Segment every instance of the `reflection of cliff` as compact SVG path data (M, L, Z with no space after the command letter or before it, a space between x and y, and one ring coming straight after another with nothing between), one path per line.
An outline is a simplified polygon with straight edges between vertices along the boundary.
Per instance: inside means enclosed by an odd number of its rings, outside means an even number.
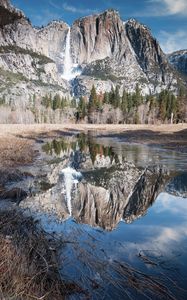
M159 168L154 167L150 168L147 168L143 173L135 185L133 189L132 193L129 198L128 202L124 209L123 216L124 220L127 222L131 222L139 217L144 215L149 207L152 205L156 198L163 188L163 187L166 183L168 179L168 175L164 174L164 171Z
M90 168L90 157L88 163L84 162L84 170L82 173L83 177L77 185L72 182L71 199L71 215L79 222L89 224L92 226L99 226L107 230L111 230L116 227L120 220L124 219L126 222L130 222L142 215L144 215L149 206L152 204L168 178L161 169L155 168L141 170L132 164L126 162L111 164L103 167L104 156L101 157L102 163L100 167L97 161L97 168ZM21 203L21 207L28 208L35 212L41 212L54 215L60 220L66 219L69 215L67 199L66 195L67 189L67 183L62 173L62 169L67 166L68 160L66 160L61 163L51 166L51 170L48 174L46 180L47 180L46 189L35 195L28 198ZM77 157L79 152L75 152L75 157ZM106 160L108 163L108 156Z
M58 142L54 140L51 144L47 144L44 149L48 153L55 153L61 155L64 153L65 157L61 163L51 166L51 170L47 175L47 181L48 189L32 197L28 197L21 205L30 208L34 211L47 213L56 215L58 219L63 220L69 217L67 198L67 184L65 178L62 173L62 169L66 168L68 164L74 170L81 170L82 178L78 179L78 183L68 183L71 188L71 214L77 222L89 224L92 226L99 226L107 230L113 230L122 219L128 223L144 215L159 193L164 190L171 177L162 169L158 167L151 167L143 169L137 167L133 164L125 161L123 155L117 155L110 147L106 147L96 144L91 140L86 141L79 137L79 141L70 140L69 142L62 140Z
M146 213L146 211L156 198L158 194L161 190L167 178L162 170L154 168L141 171L133 166L126 163L121 170L111 169L110 172L110 179L105 179L107 176L104 171L99 178L100 186L85 182L80 182L78 192L74 200L73 215L78 222L87 223L93 226L99 226L108 230L112 230L117 225L119 221L123 219L127 222L130 222Z
M187 173L183 173L183 174L177 176L171 179L171 180L167 186L166 189L167 192L176 196L180 196L181 197L187 198Z

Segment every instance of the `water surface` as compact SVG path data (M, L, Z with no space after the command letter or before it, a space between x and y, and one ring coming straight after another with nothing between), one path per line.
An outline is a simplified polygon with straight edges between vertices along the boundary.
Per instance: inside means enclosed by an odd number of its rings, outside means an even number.
M30 209L35 216L41 220L42 225L46 231L57 235L69 243L63 243L60 252L60 266L62 274L68 279L73 279L85 289L87 295L76 295L71 299L122 299L186 299L187 268L187 154L164 149L137 144L129 144L117 139L93 137L81 134L75 137L69 137L50 140L42 146L43 158L47 174L45 178L46 189L25 200L22 206Z

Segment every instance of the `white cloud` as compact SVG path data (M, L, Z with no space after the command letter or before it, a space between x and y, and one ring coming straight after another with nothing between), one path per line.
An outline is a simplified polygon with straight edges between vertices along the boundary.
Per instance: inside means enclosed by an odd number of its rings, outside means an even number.
M87 14L97 13L98 11L96 9L82 8L71 5L70 5L67 3L66 2L62 4L57 4L52 0L50 0L49 3L53 8L60 10L64 10L72 13Z
M95 13L98 11L96 10L94 10L86 8L80 8L70 5L69 5L66 3L63 4L63 9L72 13L88 14Z
M49 3L53 8L57 9L61 9L61 6L57 4L51 0L49 2Z
M166 192L163 192L158 195L156 204L157 204L154 209L156 210L154 211L158 214L166 212L177 214L179 215L179 213L181 217L185 217L185 218L187 222L187 198L177 197L177 202L176 200L176 196L170 194Z
M179 50L183 49L187 49L187 31L183 30L177 30L179 31L169 33L169 32L164 31L160 31L160 32L158 35L158 39L160 43L161 47L165 53L170 53Z
M160 3L164 2L164 3L166 7L166 11L167 13L172 15L175 14L183 14L187 15L187 1L185 0L159 0Z
M187 16L187 0L147 0L147 6L144 11L137 12L133 15L138 16L160 16L179 15Z

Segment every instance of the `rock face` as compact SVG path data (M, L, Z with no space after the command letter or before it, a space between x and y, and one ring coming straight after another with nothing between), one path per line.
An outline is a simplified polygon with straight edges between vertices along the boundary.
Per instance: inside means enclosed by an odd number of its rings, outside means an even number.
M2 85L1 98L5 98L6 102L14 107L16 102L18 107L24 103L27 108L30 100L34 94L41 99L46 93L54 95L58 92L65 97L69 97L73 94L78 97L81 95L89 95L91 87L94 83L98 92L110 91L111 87L120 86L120 94L124 88L128 91L134 91L138 82L143 94L155 93L165 88L169 88L176 91L177 79L158 43L152 36L150 30L145 26L132 19L126 22L122 21L117 11L113 10L108 10L100 14L89 16L75 21L69 31L69 26L62 21L55 21L42 28L35 28L25 16L22 12L11 6L10 2L6 0L0 0L0 78ZM64 70L67 59L66 54L68 33L70 33L70 45L69 54L71 58L72 73L76 67L82 72L75 79L69 82L61 78ZM7 80L11 81L7 85Z
M91 16L75 21L72 27L72 41L77 41L72 46L72 54L75 62L84 67L82 74L87 77L80 76L80 87L84 80L87 85L88 76L97 80L96 86L98 91L100 91L100 81L104 80L110 83L110 87L117 84L122 87L133 92L137 83L139 83L144 94L152 92L158 92L162 89L167 87L174 88L176 84L176 78L167 60L166 56L161 49L157 41L152 36L150 31L147 27L132 19L124 23L117 12L113 10L109 10L99 15ZM107 84L103 84L103 89L107 91ZM86 92L82 89L83 94Z
M174 66L174 68L185 75L187 75L187 50L180 50L182 51L177 51L172 53L168 55L169 62Z
M0 26L3 26L14 22L19 19L24 18L24 13L19 10L18 10L12 6L8 0L0 0Z
M72 49L73 55L77 63L81 64L87 64L97 60L101 60L107 57L114 58L117 60L122 60L125 52L128 51L128 45L127 38L125 34L123 22L120 18L118 13L112 10L110 10L103 13L103 14L91 16L75 21L72 27L72 40L76 42L72 45Z
M69 89L69 84L62 79L61 74L61 66L60 62L61 58L61 53L64 46L64 42L66 35L66 31L68 27L64 22L55 22L43 28L39 29L32 27L30 21L25 17L23 13L10 5L9 1L0 1L0 8L1 19L0 30L0 70L1 92L1 100L2 98L15 110L19 109L24 118L25 111L21 111L27 107L32 110L32 98L41 99L45 94L50 93L54 96L57 92L62 96L70 94ZM28 118L28 122L34 122L34 115L32 118ZM55 40L55 43L51 42Z

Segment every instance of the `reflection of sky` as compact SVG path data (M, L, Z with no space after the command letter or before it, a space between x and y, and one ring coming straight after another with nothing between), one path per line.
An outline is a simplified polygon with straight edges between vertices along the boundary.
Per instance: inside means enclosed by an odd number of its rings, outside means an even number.
M60 224L54 223L49 224L47 220L43 220L43 224L46 230L51 232L56 231L66 239L72 241L63 253L63 260L65 254L71 255L70 259L64 267L68 274L75 271L73 267L77 262L81 249L86 249L95 260L102 259L107 260L110 265L113 261L128 262L136 268L140 268L142 271L168 274L184 287L187 280L186 276L187 262L187 198L182 198L173 196L166 193L161 193L157 198L153 206L149 208L146 215L130 224L124 222L120 222L117 228L110 232L105 232L98 228L93 228L89 225L79 224L70 219ZM143 263L141 259L137 257L140 252L151 257L151 260L158 262L164 261L164 265L152 266ZM71 252L74 244L79 248L78 252ZM177 268L177 274L170 268ZM74 275L76 279L78 275L76 271ZM163 268L164 267L169 268L169 271ZM103 272L96 269L95 272ZM84 256L83 259L83 266L84 264Z
M172 196L166 193L161 193L152 207L148 209L147 215L131 224L120 223L117 229L106 235L109 240L113 239L119 242L117 249L113 252L112 256L116 258L116 256L121 259L126 258L132 263L135 259L135 255L138 255L139 252L143 250L157 256L163 255L163 259L170 259L175 260L175 262L180 269L181 273L185 274L187 267L187 198L183 198Z
M130 224L128 224L121 222L116 229L111 232L103 232L102 230L94 229L88 225L80 225L70 221L58 225L55 221L53 225L48 223L49 228L46 228L48 232L51 229L60 232L65 230L69 235L76 227L76 231L78 228L82 231L91 232L100 239L101 236L106 246L114 242L118 248L114 255L117 255L121 252L131 251L136 252L142 250L158 250L168 254L177 248L182 250L182 246L187 247L187 198L176 197L166 193L161 193L157 198L157 199L152 207L150 207L146 215ZM102 236L99 234L102 233Z
M154 208L155 214L160 213L162 213L168 211L170 215L172 214L176 214L180 215L180 218L185 218L187 221L187 199L185 198L180 197L176 197L167 193L161 193L157 198L157 200L153 208Z

